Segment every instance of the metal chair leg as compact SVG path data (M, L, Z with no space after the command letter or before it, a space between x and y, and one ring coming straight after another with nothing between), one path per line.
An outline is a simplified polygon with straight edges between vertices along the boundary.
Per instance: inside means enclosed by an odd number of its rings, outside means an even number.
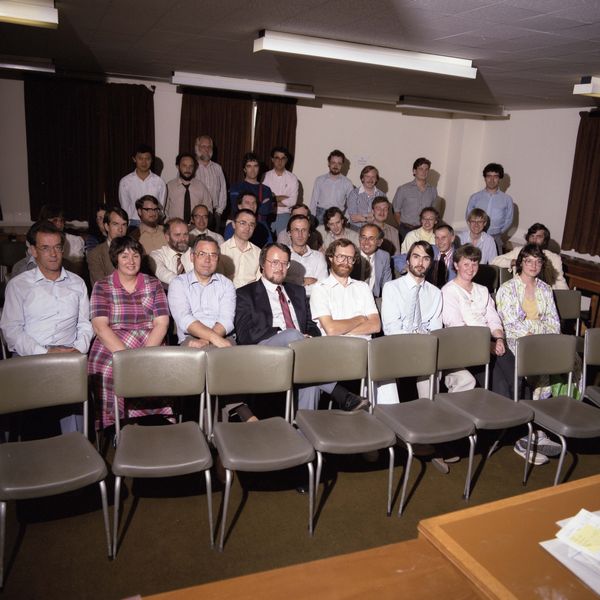
M531 422L527 423L528 429L528 435L524 470L523 481L523 485L526 485L529 469L529 459L531 455L531 448L533 433L533 428Z
M0 502L0 589L3 588L4 582L4 561L5 539L5 532L6 510L6 502Z
M309 478L309 535L312 536L314 529L314 510L315 484L315 478L314 467L312 461L307 463Z
M413 449L411 444L406 443L408 454L404 475L399 508L398 512L398 516L401 516L403 510L406 491L408 481L413 457Z
M389 452L389 456L388 479L388 489L387 512L387 517L391 516L391 511L393 479L394 463L394 446L391 446L388 448Z
M487 456L489 459L492 455L498 448L507 430L505 429L503 430L502 430L499 436L492 445L489 450Z
M315 489L314 496L314 500L315 508L317 503L316 499L318 488L321 476L323 463L323 457L321 452L316 451L317 459L317 464L314 489Z
M116 557L118 546L117 542L118 536L119 511L120 497L120 491L121 477L115 475L114 505L113 509L114 513L113 535L112 556L114 560Z
M477 438L476 434L472 434L474 435L469 436L470 449L469 450L469 458L467 474L465 485L464 495L464 499L468 500L470 496L470 491L472 472L474 453Z
M99 481L102 505L104 525L107 544L109 558L113 557L112 556L112 551L110 530L108 509L107 494L105 480Z
M219 552L223 550L224 539L225 535L226 521L227 511L229 500L231 485L233 477L233 473L230 469L226 469L226 476L225 489L223 499L222 517L221 526L220 539L218 548Z
M209 468L204 471L205 475L206 488L208 511L210 545L212 549L214 546L214 540L213 517L212 490L212 486L210 470Z
M559 481L560 475L564 461L567 449L566 439L562 436L557 434L561 442L562 447L558 465L554 481L554 486L558 485Z

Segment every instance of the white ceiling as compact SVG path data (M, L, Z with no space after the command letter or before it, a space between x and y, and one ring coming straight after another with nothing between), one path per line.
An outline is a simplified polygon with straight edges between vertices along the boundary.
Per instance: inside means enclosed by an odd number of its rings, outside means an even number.
M584 75L600 74L600 1L596 0L312 0L143 0L62 0L55 3L59 11L59 27L56 31L0 24L0 54L54 59L58 72L77 75L107 74L168 81L174 70L312 85L318 97L393 103L402 95L502 105L509 109L591 106L591 99L571 95L573 86ZM264 29L472 59L479 72L475 81L324 60L252 52L253 39Z

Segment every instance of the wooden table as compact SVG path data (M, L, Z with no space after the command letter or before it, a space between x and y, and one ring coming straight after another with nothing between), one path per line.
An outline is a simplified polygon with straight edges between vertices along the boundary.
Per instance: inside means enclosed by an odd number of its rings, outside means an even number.
M418 528L420 537L429 541L461 571L487 598L548 598L591 599L594 593L574 575L540 546L539 542L553 538L558 530L557 521L574 515L582 508L594 511L600 509L600 475L580 480L428 519L420 522Z
M564 266L565 276L569 284L570 288L585 291L591 294L590 319L591 327L600 327L600 263L589 261L568 256L563 254L561 256Z
M381 600L404 598L415 600L430 600L443 597L454 600L473 600L483 598L464 576L426 540L411 540L405 542L249 575L215 582L151 596L151 600L190 600L198 598L205 600L266 600L274 599L303 600L309 598L321 600L367 599L374 598Z

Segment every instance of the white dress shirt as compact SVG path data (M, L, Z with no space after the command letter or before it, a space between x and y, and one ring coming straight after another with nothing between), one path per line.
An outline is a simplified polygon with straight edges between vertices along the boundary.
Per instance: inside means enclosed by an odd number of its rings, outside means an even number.
M259 263L260 249L248 240L245 251L241 251L236 245L235 236L224 242L220 247L221 251L221 257L219 265L219 271L233 281L235 287L238 288L249 283L256 281L260 278L260 272Z
M189 233L191 244L193 239L197 238L198 236L203 235L209 236L215 240L219 246L225 241L223 237L219 234L208 229L201 231L197 228L193 228Z
M0 325L10 351L22 356L41 354L47 353L49 347L54 346L72 347L82 353L87 354L93 333L89 315L89 303L87 291L84 281L77 275L63 269L55 281L46 278L37 267L12 278L7 284L4 305Z
M282 175L278 175L274 169L266 173L263 180L263 184L267 186L271 189L273 195L278 196L287 196L289 197L281 202L277 202L277 214L289 213L292 207L297 203L299 184L297 177L292 173L285 169Z
M323 253L313 250L306 246L306 250L304 254L300 255L290 247L291 255L290 266L286 277L286 281L304 286L306 291L307 296L310 297L312 290L316 284L304 285L304 277L315 278L318 282L328 277L327 263Z
M222 214L227 204L227 191L225 178L222 169L220 165L211 161L206 165L200 160L196 172L196 178L200 180L208 190L210 194L212 202L212 206L208 206L209 210Z
M273 321L272 326L283 330L287 328L281 305L277 291L277 284L275 284L262 277L261 280L266 290L270 305L273 317ZM296 328L300 331L298 320L295 311L294 307L287 294L283 283L280 287L284 297L290 310L291 317Z
M151 171L145 179L140 179L135 170L120 180L118 193L120 205L127 213L130 220L140 220L135 205L136 201L145 195L152 195L157 199L161 207L164 207L166 199L166 186L163 180L159 176Z
M178 275L177 270L177 252L167 245L163 245L160 249L152 251L150 255L150 261L154 270L155 276L164 284L169 285L174 278ZM188 248L185 253L181 253L181 261L184 268L184 272L187 273L193 270L193 264L191 256L191 249Z

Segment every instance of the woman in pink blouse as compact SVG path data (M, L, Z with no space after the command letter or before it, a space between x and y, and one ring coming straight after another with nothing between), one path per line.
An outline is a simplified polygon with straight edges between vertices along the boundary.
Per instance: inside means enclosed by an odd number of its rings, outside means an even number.
M487 288L472 281L478 271L482 250L470 244L465 244L454 251L453 258L457 277L442 288L443 302L442 320L445 327L468 325L489 327L491 335L490 384L492 391L513 399L514 355L506 345L503 325ZM473 373L479 384L484 385L484 370Z
M89 355L88 371L95 394L97 420L96 429L105 428L114 424L114 399L112 368L112 353L120 350L148 346L157 346L162 344L169 325L169 312L166 296L161 284L156 278L139 273L143 251L141 244L129 236L112 239L109 251L110 258L116 270L112 274L97 282L92 290L90 311L92 324L96 336ZM147 407L154 402L143 399L144 409L138 409L132 403L133 409L128 411L128 416L135 417L151 414L173 414L170 406ZM119 397L119 412L123 415L123 399Z

